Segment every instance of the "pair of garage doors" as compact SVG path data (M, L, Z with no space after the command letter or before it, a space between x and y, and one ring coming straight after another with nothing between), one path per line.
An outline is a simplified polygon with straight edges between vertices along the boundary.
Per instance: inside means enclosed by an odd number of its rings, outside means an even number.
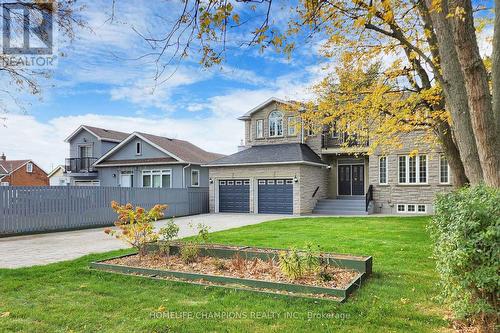
M258 201L258 213L283 214L293 214L293 180L289 179L263 179L258 181L257 195ZM250 181L247 179L242 179L238 180L219 180L219 212L237 212L246 213L250 212Z

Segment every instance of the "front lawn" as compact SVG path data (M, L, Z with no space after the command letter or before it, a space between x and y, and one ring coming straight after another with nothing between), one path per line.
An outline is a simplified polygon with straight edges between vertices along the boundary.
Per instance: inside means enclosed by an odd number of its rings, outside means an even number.
M0 269L0 332L231 332L426 332L447 331L444 309L432 299L438 292L435 285L437 277L431 257L430 241L425 229L428 217L347 218L305 218L274 221L211 234L211 242L220 243L284 248L301 247L308 241L321 245L324 251L374 256L373 274L368 282L344 304L278 296L270 296L257 293L191 285L182 283L113 274L88 269L88 262L128 252L122 251L88 256L72 261L44 266L11 270Z

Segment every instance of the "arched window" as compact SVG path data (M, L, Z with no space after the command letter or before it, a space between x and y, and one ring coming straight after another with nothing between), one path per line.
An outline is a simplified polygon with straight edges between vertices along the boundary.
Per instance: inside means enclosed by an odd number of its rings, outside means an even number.
M269 136L271 137L282 136L283 134L283 114L278 111L274 111L270 113L269 118Z

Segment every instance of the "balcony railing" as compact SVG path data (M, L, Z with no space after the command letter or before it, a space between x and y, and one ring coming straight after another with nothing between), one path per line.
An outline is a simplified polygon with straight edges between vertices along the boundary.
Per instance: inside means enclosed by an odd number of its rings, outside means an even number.
M363 136L353 135L349 135L345 133L340 133L336 136L332 138L332 133L328 132L324 132L322 136L322 148L330 148L353 147L366 147L369 145L369 141L367 137Z
M65 168L66 172L77 173L87 173L96 172L96 171L93 166L93 165L97 160L97 158L91 157L87 157L83 158L68 158L66 159Z

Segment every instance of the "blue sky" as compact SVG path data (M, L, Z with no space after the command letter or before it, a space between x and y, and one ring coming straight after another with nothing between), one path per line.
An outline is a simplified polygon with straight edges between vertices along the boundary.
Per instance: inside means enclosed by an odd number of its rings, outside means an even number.
M235 118L272 96L283 98L306 99L310 94L309 88L320 80L326 61L318 55L321 42L320 37L303 45L288 59L272 50L260 53L257 48L239 47L245 32L230 33L227 60L223 65L206 70L201 68L195 57L186 59L177 66L168 68L167 73L174 73L170 79L156 87L154 81L154 68L151 59L133 60L151 51L150 47L133 29L145 34L152 32L154 36L160 36L170 27L178 9L175 1L141 1L123 0L117 1L114 21L110 22L112 0L88 1L82 13L89 27L76 30L76 39L69 45L60 35L57 39L59 51L64 51L65 57L60 58L51 78L40 82L43 87L42 100L22 95L24 111L11 104L5 120L0 129L0 153L4 151L9 159L31 158L48 171L53 167L63 163L70 149L63 139L81 124L85 124L128 132L139 131L188 140L207 150L229 154L235 152L244 134L243 124ZM289 3L284 0L280 3L275 1L271 19L276 26L285 26L291 11L279 7ZM491 52L491 46L482 38L479 47L486 53Z
M42 101L24 96L24 113L13 106L8 112L4 127L0 127L0 149L10 159L31 158L47 170L63 162L68 153L68 146L63 139L81 124L86 124L129 132L140 131L189 140L205 149L226 154L233 153L244 135L242 124L237 117L272 96L296 99L307 94L308 88L320 78L321 59L317 56L318 44L314 40L296 52L290 60L272 50L261 53L255 48L241 47L230 43L226 61L223 65L203 70L194 58L186 59L177 66L168 68L167 73L173 73L172 77L161 85L155 86L152 59L131 60L151 51L148 45L133 29L146 33L153 30L157 37L170 26L165 20L154 14L176 12L171 2L137 2L123 0L115 9L115 21L109 22L112 1L90 2L82 12L88 24L88 28L76 30L76 38L70 45L60 38L58 48L67 55L60 58L51 78L41 82L43 87ZM276 11L275 23L286 22L286 11ZM235 42L242 39L241 35L233 35L229 38Z

